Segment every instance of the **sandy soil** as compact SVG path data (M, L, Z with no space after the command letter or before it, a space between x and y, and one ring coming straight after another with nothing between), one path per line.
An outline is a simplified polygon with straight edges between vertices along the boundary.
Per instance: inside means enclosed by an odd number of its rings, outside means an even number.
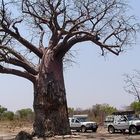
M92 140L140 140L140 133L136 135L129 135L128 133L124 134L120 133L110 134L107 132L107 130L102 127L99 127L97 132L95 133L88 131L90 132L85 133L81 133L73 132L72 135L60 136L56 136L51 138L47 138L45 139L48 140L60 140L64 139L69 140L87 140L85 139ZM32 131L32 123L22 122L14 121L16 122L0 122L0 140L14 140L14 139L18 132L23 131L25 131L31 133ZM34 140L46 140L44 139L42 139L34 138Z

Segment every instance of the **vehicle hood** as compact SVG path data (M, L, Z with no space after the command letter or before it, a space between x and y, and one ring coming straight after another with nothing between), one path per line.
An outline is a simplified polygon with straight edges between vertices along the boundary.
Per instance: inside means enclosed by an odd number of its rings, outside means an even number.
M132 124L132 123L135 124L133 123L137 124L140 124L140 120L130 120L132 121L128 121Z
M98 124L95 122L91 121L88 121L84 122L80 122L85 125L88 124Z

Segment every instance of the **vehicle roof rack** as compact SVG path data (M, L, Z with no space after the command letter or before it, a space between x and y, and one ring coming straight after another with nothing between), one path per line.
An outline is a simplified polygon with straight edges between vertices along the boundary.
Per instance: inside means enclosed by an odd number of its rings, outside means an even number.
M116 112L113 112L112 115L128 115L135 114L135 111L120 111Z
M77 117L84 118L89 116L86 114L81 114L77 115L73 115L73 117Z

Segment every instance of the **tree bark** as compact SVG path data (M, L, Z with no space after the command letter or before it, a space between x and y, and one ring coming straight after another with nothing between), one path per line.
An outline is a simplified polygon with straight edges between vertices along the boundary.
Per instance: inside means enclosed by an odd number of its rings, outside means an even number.
M33 124L35 135L36 135L40 137L56 135L63 135L70 134L70 130L68 118L68 113L66 97L63 74L63 67L62 58L60 58L53 56L53 52L48 50L44 53L44 55L42 61L40 65L40 71L37 79L35 84L34 85L34 102L33 106L34 106L35 117L34 126Z

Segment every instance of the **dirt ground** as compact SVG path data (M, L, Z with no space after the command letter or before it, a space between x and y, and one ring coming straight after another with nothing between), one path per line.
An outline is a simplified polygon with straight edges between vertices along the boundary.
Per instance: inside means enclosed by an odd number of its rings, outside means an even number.
M72 135L61 136L57 136L50 138L42 139L34 138L34 140L60 140L64 139L69 140L101 140L140 140L140 133L139 133L136 135L129 135L128 133L124 134L121 133L109 134L106 129L100 126L98 129L99 130L95 133L91 132L90 131L86 133L82 133L72 132ZM0 122L0 140L14 140L17 133L21 131L25 131L31 133L32 131L32 123L21 122L15 121L17 122Z

